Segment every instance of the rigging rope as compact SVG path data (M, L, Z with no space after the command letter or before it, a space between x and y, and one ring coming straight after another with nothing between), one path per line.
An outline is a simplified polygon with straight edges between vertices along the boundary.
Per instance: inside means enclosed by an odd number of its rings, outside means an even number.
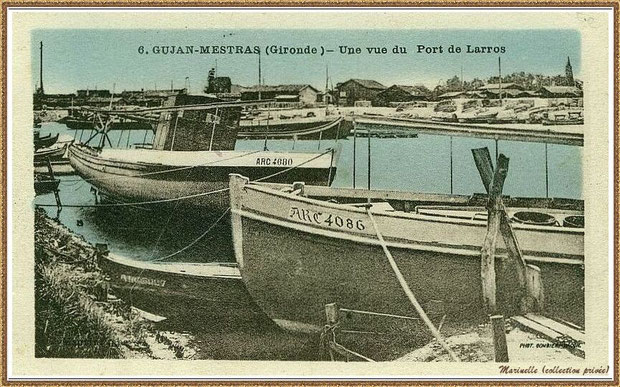
M228 207L216 221L203 233L181 249L174 252L165 256L164 256L149 260L148 262L152 262L164 260L175 256L190 248L207 235L208 235L211 230L229 213L231 207Z

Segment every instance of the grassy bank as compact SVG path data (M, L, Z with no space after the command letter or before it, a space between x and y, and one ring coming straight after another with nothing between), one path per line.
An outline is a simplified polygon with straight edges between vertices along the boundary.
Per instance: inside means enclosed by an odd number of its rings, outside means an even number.
M96 262L95 248L81 238L71 233L67 228L46 216L45 212L38 209L35 213L35 356L41 357L84 358L176 358L183 357L184 351L180 351L173 339L161 340L167 333L155 331L149 322L122 301L110 294L104 274L99 269Z

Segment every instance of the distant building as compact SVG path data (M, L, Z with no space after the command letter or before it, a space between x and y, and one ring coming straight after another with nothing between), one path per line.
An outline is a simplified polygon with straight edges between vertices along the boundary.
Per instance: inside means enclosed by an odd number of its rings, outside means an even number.
M450 92L444 93L438 96L438 99L443 100L449 99L453 99L470 98L470 92L466 91L453 91L455 92Z
M520 90L524 90L524 87L515 83L509 82L505 83L501 83L501 90L511 89ZM477 90L499 90L500 88L500 84L498 83L489 83L485 85L478 88Z
M427 89L423 87L417 86L393 85L392 86L379 92L372 101L373 106L390 106L394 103L416 101L421 100L425 100L428 98Z
M374 99L378 93L386 89L386 87L380 83L374 80L350 79L345 82L337 84L336 88L337 90L336 97L339 105L348 106L353 106L356 101L370 101Z
M539 91L540 96L544 98L579 98L583 97L583 91L574 86L544 86Z
M313 105L316 104L319 91L309 84L289 84L285 85L270 86L266 85L256 86L241 89L241 100L274 99L279 102L288 103L296 103L305 106Z
M205 93L231 93L232 83L230 77L214 77L210 78L207 86L205 89Z
M84 90L77 90L77 97L83 98L88 97L103 97L103 98L112 96L111 95L110 90L91 90L88 89Z

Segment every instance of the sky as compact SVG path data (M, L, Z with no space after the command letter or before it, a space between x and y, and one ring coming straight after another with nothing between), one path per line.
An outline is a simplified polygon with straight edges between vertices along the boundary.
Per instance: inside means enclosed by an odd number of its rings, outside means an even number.
M350 78L373 79L387 86L394 84L414 85L423 84L431 88L462 72L466 81L475 78L485 79L498 73L498 57L501 57L502 75L521 71L547 75L562 75L569 55L575 76L579 77L581 69L581 38L577 30L427 30L258 30L254 29L212 30L108 30L48 29L33 31L31 39L32 67L32 91L39 82L39 42L43 40L44 48L43 82L46 93L72 93L79 89L107 89L112 90L169 89L172 81L174 88L182 88L189 82L190 92L200 92L205 85L209 70L217 64L217 76L230 76L233 84L248 86L258 84L258 54L199 54L199 46L259 46L264 84L308 83L322 91L325 87L327 66L333 86ZM289 47L316 47L319 52L323 49L335 51L323 54L277 55L264 53L267 45ZM195 54L155 54L153 46L194 46ZM505 53L466 53L467 46L505 47ZM443 46L443 53L418 53L418 45L429 47ZM349 55L339 53L340 46L360 48L362 53ZM388 54L369 54L366 47L386 47ZM406 48L406 54L392 54L395 45ZM447 53L450 45L462 48L462 53ZM148 54L138 52L141 45Z

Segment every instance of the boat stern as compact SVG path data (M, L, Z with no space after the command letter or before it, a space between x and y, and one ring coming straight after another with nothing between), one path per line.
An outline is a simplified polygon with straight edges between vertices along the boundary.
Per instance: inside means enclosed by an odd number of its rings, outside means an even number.
M249 183L249 179L241 175L233 173L229 175L229 189L231 218L231 226L234 252L235 254L235 258L239 266L239 269L242 270L244 265L243 254L243 238L241 213L243 201L243 197L245 186Z

